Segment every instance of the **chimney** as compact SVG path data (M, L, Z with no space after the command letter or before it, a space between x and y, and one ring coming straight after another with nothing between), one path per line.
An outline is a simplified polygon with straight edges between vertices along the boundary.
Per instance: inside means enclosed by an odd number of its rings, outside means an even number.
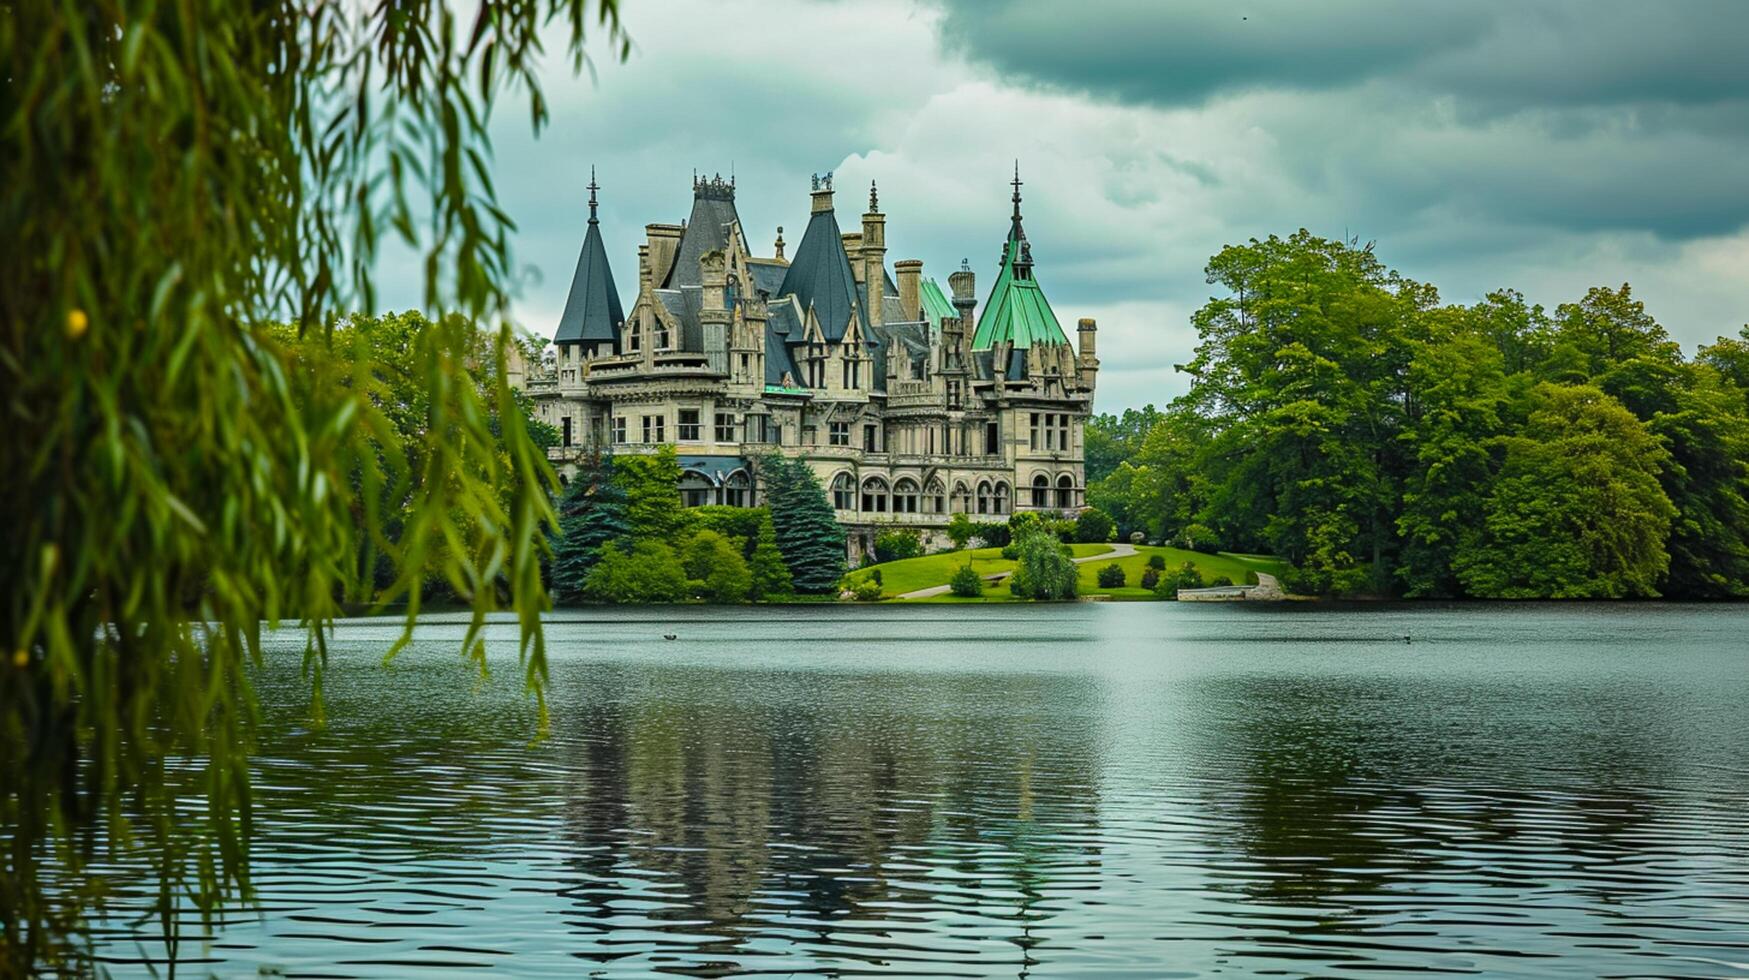
M861 239L864 270L863 275L870 308L869 317L871 323L878 325L884 322L885 270L884 214L878 210L878 194L875 185L871 180L868 211L863 214Z
M961 269L949 275L949 283L952 294L952 302L965 327L969 328L973 325L972 314L976 304L975 297L975 275L970 268L969 261L963 259Z
M638 260L640 293L646 293L653 289L650 255L650 246L648 242L638 244Z
M852 272L854 281L859 284L863 283L865 270L862 260L863 240L861 232L841 232L841 242L847 256Z
M1084 387L1090 390L1094 389L1099 365L1096 344L1097 328L1095 318L1081 318L1078 322L1078 354L1081 382Z
M900 305L907 321L918 321L922 319L920 296L920 284L923 262L916 259L908 259L895 262L896 281Z
M832 173L828 172L823 177L818 174L813 175L812 181L811 204L811 213L829 212L833 210Z
M674 263L685 226L674 224L661 224L653 223L646 226L650 260L652 285L658 286L667 281L669 273Z

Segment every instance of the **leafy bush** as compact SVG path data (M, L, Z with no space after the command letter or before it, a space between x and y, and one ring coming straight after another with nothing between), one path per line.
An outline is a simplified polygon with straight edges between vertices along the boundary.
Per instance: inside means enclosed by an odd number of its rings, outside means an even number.
M1154 588L1156 596L1170 600L1177 599L1177 590L1201 588L1204 584L1200 571L1193 563L1186 562L1173 572L1160 576Z
M764 507L750 508L721 505L705 505L689 509L694 527L714 531L728 539L739 539L742 545L744 557L749 557L759 537L762 527L770 521L770 511Z
M1140 581L1141 587L1148 590L1154 590L1157 586L1161 577L1161 571L1150 566L1144 571Z
M1126 575L1122 566L1114 562L1099 569L1097 576L1098 585L1102 588L1118 588L1126 585Z
M882 584L877 577L870 576L853 587L852 592L856 601L877 601L883 598L883 591Z
M1149 556L1147 560L1147 567L1152 570L1160 571L1164 571L1166 565L1164 555L1156 553Z
M874 568L870 574L869 579L878 585L884 585L883 575L880 569Z
M1222 587L1231 586L1234 584L1231 578L1224 575L1216 577L1209 581L1209 586L1214 587Z
M969 563L956 570L950 581L950 588L953 595L968 598L982 596L984 588L984 583L982 578Z
M627 549L621 545L606 547L585 580L584 595L594 601L635 604L670 603L686 599L688 591L687 577L682 565L668 545L659 541L643 540Z
M1009 544L1001 549L1001 557L1006 560L1013 561L1018 559L1019 555L1019 551L1017 546L1013 544Z
M977 536L977 526L963 513L957 513L952 516L945 532L948 537L952 542L956 550L966 548L971 539Z
M1073 562L1064 554L1059 542L1050 534L1035 530L1017 541L1018 565L1009 580L1010 591L1017 597L1042 600L1075 598L1078 589L1077 571Z
M1078 522L1074 519L1046 520L1045 527L1061 541L1068 543L1072 543L1078 540Z
M701 530L693 535L682 548L681 564L689 581L689 588L694 596L715 603L737 603L745 601L751 588L751 576L738 544L715 531Z
M1203 553L1212 554L1219 550L1219 540L1211 529L1203 525L1194 523L1183 526L1179 535L1184 547Z
M1086 543L1102 543L1113 539L1116 529L1115 522L1109 513L1097 508L1089 508L1081 513L1075 523L1075 540Z
M1005 524L1010 534L1010 540L1016 542L1026 535L1043 527L1046 521L1038 514L1033 512L1019 512L1011 515Z
M1003 547L1009 545L1014 538L1008 524L999 522L977 522L972 525L975 530L975 536L982 542L985 547Z
M924 551L920 532L913 529L893 529L879 532L876 536L874 553L878 562L896 561L921 556Z

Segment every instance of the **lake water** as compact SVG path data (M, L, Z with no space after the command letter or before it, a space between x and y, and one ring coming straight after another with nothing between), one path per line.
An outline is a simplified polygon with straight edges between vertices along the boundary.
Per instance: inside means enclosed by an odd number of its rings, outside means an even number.
M325 731L307 730L298 636L278 637L261 685L265 717L257 777L259 910L233 912L207 943L188 944L183 975L399 976L438 973L626 977L652 975L1174 976L1464 974L1537 977L1749 975L1749 607L1645 606L1286 607L1150 604L614 610L559 614L550 625L552 738L532 745L533 713L519 686L512 624L494 626L493 680L479 683L457 654L461 625L434 621L390 668L379 663L396 625L354 620L335 631ZM111 918L99 947L115 975L142 975L159 948Z

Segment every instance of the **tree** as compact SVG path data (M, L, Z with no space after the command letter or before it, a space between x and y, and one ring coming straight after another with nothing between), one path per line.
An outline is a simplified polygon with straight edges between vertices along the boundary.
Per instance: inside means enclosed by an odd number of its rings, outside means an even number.
M505 315L514 266L489 175L487 125L506 90L526 97L535 128L544 123L539 27L551 18L567 25L564 53L580 68L587 24L621 42L614 0L480 1L466 24L441 0L362 6L335 0L11 3L0 21L0 57L9 78L1 104L0 213L9 259L0 265L0 395L11 432L0 444L1 634L11 669L0 675L0 973L53 969L109 874L89 861L98 845L188 857L156 863L167 940L181 922L168 903L191 901L204 913L248 886L250 663L260 656L259 628L295 618L307 629L317 722L326 628L345 602L407 601L409 631L432 572L475 607L462 647L477 658L485 615L505 594L518 612L527 685L538 701L546 671L538 615L545 602L540 572L555 480L519 412L504 366L514 342ZM420 328L405 367L430 393L415 457L401 451L388 416L372 399L368 349L336 326L347 312L374 309L377 243L388 231L423 256L424 308L462 314ZM316 371L275 340L269 321L291 319L300 336L328 342L335 371ZM377 590L368 573L372 550L389 561L391 585ZM47 893L37 862L51 852L62 887ZM487 361L473 360L481 324L491 336ZM186 793L204 801L203 820L190 820ZM471 382L469 367L490 380L488 398Z
M1017 565L1009 580L1010 592L1018 597L1039 600L1057 600L1075 598L1078 590L1077 570L1074 564L1064 553L1064 547L1051 533L1033 528L1016 539Z
M964 550L977 533L975 525L964 512L954 514L946 527L945 532L953 544L956 550Z
M845 540L843 528L837 523L831 503L819 481L807 464L774 453L761 458L759 468L773 522L776 542L790 571L795 590L809 595L834 592L845 571Z
M1681 360L1680 349L1639 301L1633 299L1630 285L1624 283L1619 290L1594 286L1580 302L1560 305L1555 314L1556 342L1569 344L1587 360L1587 374L1595 379L1622 363L1641 356L1671 364Z
M681 499L678 488L682 475L676 451L672 445L662 445L649 454L619 453L614 458L614 476L626 498L626 519L634 538L674 541L688 528L691 519Z
M1749 596L1749 415L1742 392L1705 363L1685 370L1686 384L1673 390L1671 410L1654 413L1646 425L1670 452L1659 479L1677 512L1667 545L1671 563L1663 593L1674 597L1711 599Z
M971 598L982 596L984 589L984 581L969 562L957 569L950 579L949 587L952 594L958 597Z
M792 577L777 542L772 518L767 510L761 522L756 543L749 561L749 568L751 580L749 598L755 601L767 600L788 595L793 591Z
M1124 586L1126 582L1126 574L1122 566L1115 561L1098 570L1096 578L1100 588L1118 588Z
M597 456L585 464L567 488L559 506L560 520L558 533L554 540L550 575L551 589L557 601L573 601L582 598L588 575L603 551L610 543L630 535L631 529L626 517L626 497L623 489L615 478L611 456Z
M1481 529L1462 544L1453 562L1458 579L1470 595L1491 598L1615 598L1657 596L1657 584L1670 564L1664 546L1675 511L1657 479L1668 455L1642 423L1615 400L1596 387L1539 384L1530 394L1531 404L1524 430L1499 440L1503 453L1501 470L1484 505Z
M1141 409L1125 409L1121 416L1105 413L1089 418L1084 428L1084 462L1086 478L1089 485L1105 478L1123 461L1134 457L1139 450L1143 441L1164 416L1154 405L1150 404Z
M681 550L682 567L694 595L712 603L726 604L745 602L752 585L751 576L740 545L714 531L701 529L690 537Z
M650 604L680 602L688 596L689 585L686 573L671 547L663 542L644 538L629 544L623 541L604 550L585 582L584 594L593 601L628 604Z
M1081 512L1075 523L1074 539L1086 543L1102 543L1112 540L1115 533L1115 523L1111 515L1095 507L1091 507Z
M923 553L923 549L920 532L914 529L890 529L877 533L875 540L875 557L878 562L895 561L919 556Z

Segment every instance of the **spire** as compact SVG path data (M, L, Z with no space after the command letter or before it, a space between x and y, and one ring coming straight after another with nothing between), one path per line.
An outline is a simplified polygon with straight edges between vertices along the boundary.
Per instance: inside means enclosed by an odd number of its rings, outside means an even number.
M613 278L599 228L598 213L598 186L593 166L591 171L588 226L565 305L554 339L558 344L575 343L604 344L617 342L619 328L624 319L623 309Z
M597 193L599 186L596 181L595 166L591 165L591 180L587 188L590 192L589 203L589 224L598 224L597 210L598 206Z
M978 319L973 349L991 349L1002 343L1012 343L1016 348L1068 345L1068 340L1033 275L1033 258L1022 225L1020 189L1022 185L1016 164L1013 185L1011 228L1003 249L1001 265L990 295Z
M777 226L777 234L774 246L776 258L781 259L785 258L785 242L783 236L783 226Z
M1014 189L1012 197L1013 209L1012 220L1013 230L1018 233L1021 226L1021 214L1020 205L1022 200L1020 190L1023 182L1019 178L1017 158L1014 165L1014 177L1011 183Z
M878 202L878 195L875 181L871 180L869 203L869 213L879 213Z

